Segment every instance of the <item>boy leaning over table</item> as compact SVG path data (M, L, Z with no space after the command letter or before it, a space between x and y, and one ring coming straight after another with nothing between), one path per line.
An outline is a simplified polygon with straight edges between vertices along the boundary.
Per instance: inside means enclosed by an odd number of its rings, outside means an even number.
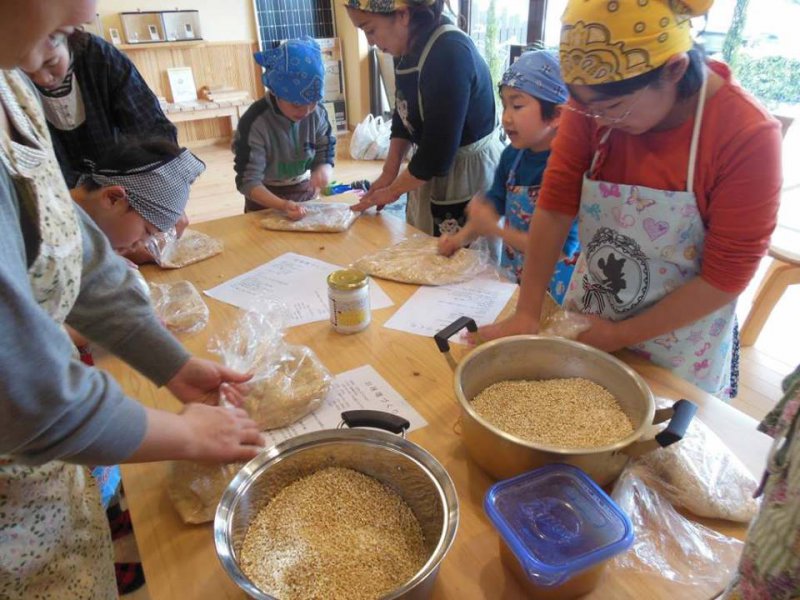
M330 182L334 161L336 140L325 109L319 104L324 86L324 67L319 46L312 38L304 37L283 42L279 47L254 54L255 61L265 69L262 79L269 90L267 95L250 106L240 120L233 141L235 179L237 188L245 197L245 213L268 208L282 210L290 219L300 220L306 212L301 203L309 200Z

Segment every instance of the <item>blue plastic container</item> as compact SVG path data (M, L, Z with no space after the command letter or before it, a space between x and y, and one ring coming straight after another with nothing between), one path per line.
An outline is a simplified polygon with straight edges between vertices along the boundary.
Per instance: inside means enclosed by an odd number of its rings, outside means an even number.
M500 556L506 567L513 571L533 598L574 598L590 592L598 582L607 560L629 548L633 540L632 526L628 517L601 488L580 469L567 464L552 464L495 484L487 492L484 503L486 513L500 534Z

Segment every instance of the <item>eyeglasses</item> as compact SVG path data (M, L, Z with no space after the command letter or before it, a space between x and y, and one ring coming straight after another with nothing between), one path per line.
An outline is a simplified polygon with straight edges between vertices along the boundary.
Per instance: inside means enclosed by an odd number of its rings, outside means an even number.
M628 118L642 96L644 91L648 87L646 86L637 91L633 100L623 114L617 117L608 116L605 112L601 111L589 112L578 109L568 104L565 105L567 109L583 116L597 120L601 119L612 125L621 123Z

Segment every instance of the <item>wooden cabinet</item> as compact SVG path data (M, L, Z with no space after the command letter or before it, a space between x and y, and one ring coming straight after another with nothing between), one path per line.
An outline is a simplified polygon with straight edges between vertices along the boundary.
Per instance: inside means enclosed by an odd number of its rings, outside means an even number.
M126 53L134 63L154 93L171 101L167 69L175 67L191 67L197 88L205 86L229 86L235 89L247 91L254 100L264 96L264 88L261 82L261 70L251 56L258 50L256 42L247 41L215 42L191 42L187 41L131 45L122 45L118 48ZM180 144L189 145L213 141L223 138L230 138L232 121L229 115L215 116L209 112L209 118L201 120L185 120L177 123Z

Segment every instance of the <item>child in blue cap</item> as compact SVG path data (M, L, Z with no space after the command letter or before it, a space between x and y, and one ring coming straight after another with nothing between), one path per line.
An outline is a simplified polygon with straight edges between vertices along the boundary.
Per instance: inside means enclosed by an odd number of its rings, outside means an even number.
M314 197L317 190L328 185L332 174L336 141L325 109L319 104L324 86L324 68L319 45L310 36L283 42L279 47L254 54L255 61L265 69L262 79L269 91L267 95L250 106L240 120L233 141L235 179L237 188L245 197L245 212L270 208L282 210L292 219L301 219L306 212L300 204Z
M477 194L467 207L468 221L456 234L441 236L439 244L440 253L448 256L480 236L500 237L503 241L502 266L509 268L518 282L521 276L528 229L536 203L543 175L550 152L550 145L556 134L562 105L567 101L568 91L561 77L557 58L542 49L523 53L505 72L499 85L503 108L502 124L510 142L503 152L496 170L492 187L484 194ZM561 303L571 276L578 247L577 223L574 223L563 248L563 256L557 265L551 281L550 292L557 301ZM502 215L504 223L499 223Z

